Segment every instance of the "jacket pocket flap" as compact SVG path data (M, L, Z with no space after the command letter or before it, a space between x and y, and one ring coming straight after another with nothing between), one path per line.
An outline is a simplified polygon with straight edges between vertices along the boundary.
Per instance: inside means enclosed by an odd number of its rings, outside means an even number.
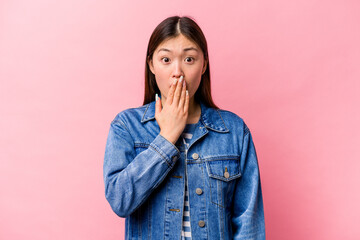
M218 179L224 181L230 181L241 176L240 165L240 159L238 158L234 158L232 159L212 160L206 162L208 174L210 177Z

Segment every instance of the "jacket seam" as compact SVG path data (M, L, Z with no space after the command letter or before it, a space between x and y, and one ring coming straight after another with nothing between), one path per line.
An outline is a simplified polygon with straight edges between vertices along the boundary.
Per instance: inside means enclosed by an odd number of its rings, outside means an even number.
M225 122L222 117L219 110L217 108L216 110L217 112L223 122L224 125L227 130L228 130L230 129L226 126Z
M134 139L126 125L121 121L119 120L113 120L111 124L115 124L115 126L117 122L118 123L124 127L126 131L130 136L132 140L133 144L134 143ZM130 182L129 177L127 171L125 171L127 178L126 176L126 180L128 184L125 185L129 186L127 188L127 192L126 194L130 192L131 192L130 185L131 185ZM123 171L125 170L124 168ZM134 147L134 144L133 145ZM135 148L134 149L135 151Z
M128 132L132 139L135 144L134 138L131 133L129 129L125 124L123 121L119 120L113 120L112 123L116 124L117 123L121 124L126 130Z
M148 119L144 119L150 105L150 103L148 103L142 117L141 122L142 122L146 120Z

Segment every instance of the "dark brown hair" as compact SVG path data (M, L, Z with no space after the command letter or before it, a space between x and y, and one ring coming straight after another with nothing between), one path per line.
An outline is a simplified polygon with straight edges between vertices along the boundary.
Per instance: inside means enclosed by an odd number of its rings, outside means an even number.
M148 60L151 60L154 52L159 45L165 40L176 37L181 34L197 44L201 49L204 55L204 60L208 63L205 71L201 78L200 84L195 94L195 101L199 103L201 101L209 107L218 108L214 103L211 96L210 79L210 72L209 59L206 39L202 31L195 21L188 17L171 16L165 19L155 28L151 36L148 44L145 67L145 84L144 105L155 100L155 94L160 92L156 82L155 75L151 71L148 64Z

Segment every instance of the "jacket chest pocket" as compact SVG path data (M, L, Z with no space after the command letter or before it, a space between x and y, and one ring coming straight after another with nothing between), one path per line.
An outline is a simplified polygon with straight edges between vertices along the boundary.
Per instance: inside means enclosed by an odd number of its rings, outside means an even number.
M236 182L235 180L241 176L240 165L240 157L234 157L230 158L225 156L224 158L220 159L206 161L206 165L209 178L210 194L211 202L217 206L225 208L231 201L233 194Z

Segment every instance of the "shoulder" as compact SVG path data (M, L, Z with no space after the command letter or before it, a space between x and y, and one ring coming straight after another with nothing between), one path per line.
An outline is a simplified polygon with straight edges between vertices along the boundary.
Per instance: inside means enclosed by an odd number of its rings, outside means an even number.
M117 113L113 120L112 119L112 123L116 124L117 123L121 123L125 124L130 121L141 121L143 117L145 112L149 106L151 104L146 104L138 107L128 108Z
M221 117L225 124L227 128L229 128L230 132L232 130L244 131L244 134L246 134L249 130L245 121L243 117L244 116L241 116L232 111L223 109L216 109L216 110Z
M237 114L231 111L223 109L216 109L216 110L223 119L234 121L243 122L243 118L241 117Z

